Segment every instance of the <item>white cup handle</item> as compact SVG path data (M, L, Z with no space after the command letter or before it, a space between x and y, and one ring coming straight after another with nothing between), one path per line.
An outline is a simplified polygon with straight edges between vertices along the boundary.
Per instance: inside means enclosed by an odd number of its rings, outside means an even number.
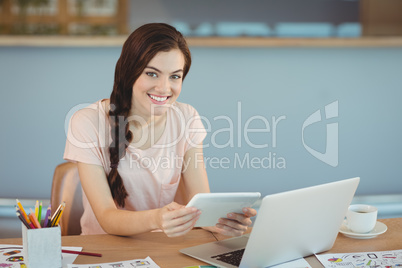
M345 228L346 226L349 230L349 226L347 216L345 216L344 221Z

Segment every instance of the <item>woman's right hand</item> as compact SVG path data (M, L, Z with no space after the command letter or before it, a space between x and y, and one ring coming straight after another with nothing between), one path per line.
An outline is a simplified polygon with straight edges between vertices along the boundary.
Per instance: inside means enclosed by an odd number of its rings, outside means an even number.
M195 208L191 207L187 208L186 207L175 202L172 202L159 210L158 221L159 228L169 237L175 237L183 235L190 231L194 226L197 220L199 219L201 212Z

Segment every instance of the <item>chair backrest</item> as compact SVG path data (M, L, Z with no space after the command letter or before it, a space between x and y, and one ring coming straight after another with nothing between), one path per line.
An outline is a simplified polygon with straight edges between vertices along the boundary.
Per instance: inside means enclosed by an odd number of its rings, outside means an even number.
M51 208L53 213L62 202L66 202L66 206L60 221L60 226L62 235L77 235L81 234L80 219L84 211L82 201L82 191L78 171L77 164L69 162L66 162L58 165L55 169L52 185L51 194Z

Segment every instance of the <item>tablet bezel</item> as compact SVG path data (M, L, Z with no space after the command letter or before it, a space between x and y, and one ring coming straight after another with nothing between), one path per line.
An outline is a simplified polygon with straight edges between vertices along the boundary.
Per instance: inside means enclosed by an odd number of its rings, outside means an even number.
M218 223L219 218L226 218L228 213L243 213L242 210L245 207L252 207L261 197L261 193L257 192L232 192L230 193L199 193L194 196L186 206L187 207L195 207L202 212L194 227L200 227L213 226Z

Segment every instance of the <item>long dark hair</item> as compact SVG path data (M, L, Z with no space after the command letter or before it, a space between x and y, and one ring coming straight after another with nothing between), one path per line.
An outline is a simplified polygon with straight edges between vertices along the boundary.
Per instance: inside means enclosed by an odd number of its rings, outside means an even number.
M117 169L119 162L125 155L126 150L133 138L132 132L129 129L129 125L126 121L131 107L133 85L153 57L159 52L167 52L173 49L180 49L184 56L185 60L185 65L183 71L183 80L189 70L191 65L191 55L186 42L182 34L173 27L167 24L161 23L150 23L140 27L133 32L124 43L120 57L116 64L113 90L110 97L110 105L109 118L111 129L112 142L109 147L111 167L111 170L107 177L109 186L114 200L120 207L124 207L125 203L125 199L128 195L120 175Z

